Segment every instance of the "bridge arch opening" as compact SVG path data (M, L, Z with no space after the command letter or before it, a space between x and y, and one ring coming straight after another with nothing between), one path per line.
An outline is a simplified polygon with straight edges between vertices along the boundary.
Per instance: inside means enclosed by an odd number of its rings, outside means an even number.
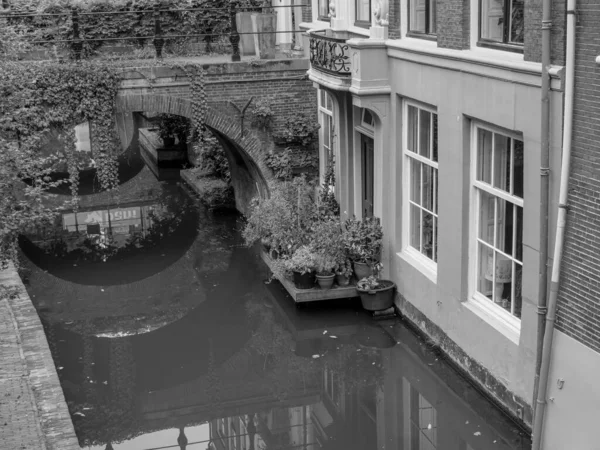
M264 148L265 144L250 130L246 129L242 130L239 118L208 106L204 126L211 131L223 148L230 168L231 180L234 192L236 208L246 215L249 211L251 199L256 196L266 198L269 194L269 184L273 175L266 165ZM191 119L193 114L191 99L149 93L143 94L123 94L116 97L116 109L118 113L129 112L142 112L165 113L177 115Z

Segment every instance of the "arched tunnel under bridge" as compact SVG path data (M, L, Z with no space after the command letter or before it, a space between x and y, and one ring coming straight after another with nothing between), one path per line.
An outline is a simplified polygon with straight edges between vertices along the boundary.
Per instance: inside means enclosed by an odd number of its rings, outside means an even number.
M268 185L273 177L271 170L266 166L265 160L267 153L264 148L264 144L252 130L242 129L238 118L208 106L204 124L214 135L222 146L229 164L232 185L234 189L236 207L241 213L246 214L252 198L256 196L263 198L269 197L269 190ZM193 114L192 103L190 99L159 94L145 93L139 94L118 95L116 101L116 109L118 113L129 112L147 112L175 114L192 120Z

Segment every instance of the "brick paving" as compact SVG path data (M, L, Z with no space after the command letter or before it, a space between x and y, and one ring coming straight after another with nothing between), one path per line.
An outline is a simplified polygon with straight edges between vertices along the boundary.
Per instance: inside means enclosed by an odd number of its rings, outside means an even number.
M42 325L36 311L15 270L11 268L0 272L0 449L5 450L78 450L79 447Z

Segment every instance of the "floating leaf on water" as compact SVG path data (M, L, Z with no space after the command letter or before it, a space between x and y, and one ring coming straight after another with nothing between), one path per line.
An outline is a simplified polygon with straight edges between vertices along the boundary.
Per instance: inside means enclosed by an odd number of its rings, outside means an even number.
M481 434L482 433L478 431L474 433L474 436L480 436Z
M311 358L315 359L320 357L322 355L316 354L311 356L313 357Z
M330 338L337 339L337 336L333 335L330 335Z
M325 330L323 331L323 335L327 334L327 332L329 331Z

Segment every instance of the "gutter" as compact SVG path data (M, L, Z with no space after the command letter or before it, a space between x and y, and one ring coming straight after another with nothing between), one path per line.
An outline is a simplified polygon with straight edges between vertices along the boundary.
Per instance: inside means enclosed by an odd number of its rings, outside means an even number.
M562 159L556 237L554 249L553 262L544 337L542 351L542 359L538 390L536 400L536 412L532 429L532 435L533 441L532 450L541 450L541 446L548 383L551 354L559 288L560 284L561 265L563 253L565 229L567 216L568 187L570 166L572 131L575 55L575 28L576 0L567 0L567 7L565 101L562 151Z
M547 312L548 259L549 229L549 203L550 145L549 141L550 129L550 100L549 96L550 88L551 41L552 17L551 0L543 0L542 13L542 56L541 97L541 143L540 166L540 223L538 295L537 315L538 313L536 348L536 356L533 398L534 404L533 417L535 421L536 409L535 400L538 394L540 373L542 362L543 341L545 332L544 324Z

